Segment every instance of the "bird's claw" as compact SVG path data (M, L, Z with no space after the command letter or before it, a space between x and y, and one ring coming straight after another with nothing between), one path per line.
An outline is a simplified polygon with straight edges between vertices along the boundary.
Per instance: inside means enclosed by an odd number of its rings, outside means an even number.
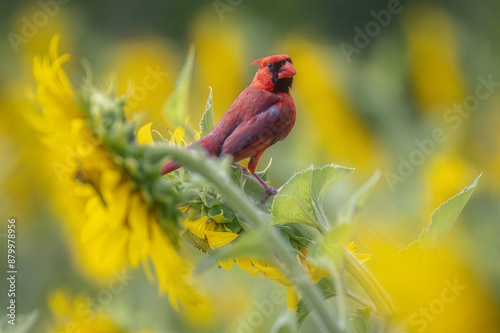
M264 188L265 188L265 193L263 197L262 196L261 204L263 204L270 194L275 195L279 192L274 188L266 185Z
M243 173L249 175L250 173L248 169L244 166L236 162L237 163L233 163L233 166L237 167L241 169Z

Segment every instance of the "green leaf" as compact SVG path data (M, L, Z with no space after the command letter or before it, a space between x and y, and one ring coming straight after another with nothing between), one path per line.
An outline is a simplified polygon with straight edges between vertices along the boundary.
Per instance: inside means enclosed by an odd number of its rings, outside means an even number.
M207 215L215 221L215 222L220 223L226 223L230 222L229 220L225 219L222 210L218 215L214 215L213 210L217 207L213 207L213 208L209 210Z
M304 321L310 313L311 311L303 300L300 300L297 305L296 317L299 325L300 326L302 325Z
M277 225L276 227L283 235L289 237L287 238L292 239L299 243L304 248L308 246L312 242L310 238L309 238L303 233L301 229L294 227L299 225L301 224L288 224L286 225Z
M480 174L471 185L465 188L459 193L442 204L432 213L430 225L425 229L422 232L418 239L409 245L402 253L409 250L415 250L424 254L438 250L456 220L473 193L481 176Z
M242 182L242 176L243 172L242 169L233 165L231 167L231 177L235 183L239 185L241 188Z
M162 109L163 116L168 123L171 123L175 126L184 126L186 121L188 98L194 66L195 58L195 48L191 46L185 63L180 73L176 83L175 88L167 100Z
M300 300L297 305L297 309L296 314L297 320L299 324L299 326L302 325L302 324L309 314L311 310L307 307L303 300Z
M203 191L199 193L199 196L201 200L206 207L211 208L218 203L217 198L211 193Z
M30 332L33 326L36 322L38 318L39 314L39 310L34 310L28 313L16 315L15 326L7 322L11 320L11 318L5 315L0 321L0 332L7 333L26 333Z
M264 170L256 172L256 174L260 177L266 182L268 182L268 173L270 169L272 162L272 157L269 162L269 163Z
M371 193L376 184L380 178L381 172L377 170L371 177L371 178L362 185L352 196L347 203L340 212L337 221L340 223L348 223L353 221L356 215L364 204L367 198Z
M216 222L221 223L229 223L235 218L235 214L230 208L230 207L224 204L219 204L221 205L215 205L209 210L208 215L208 216L216 221Z
M210 93L208 99L207 98L206 108L200 121L200 127L201 133L200 137L202 138L208 134L212 131L214 127L213 110L213 92L212 87L208 87L210 88Z
M234 233L238 233L241 231L242 227L237 217L235 215L235 218L229 223L224 223L223 227L224 227L226 231L232 232Z
M242 168L238 167L232 166L232 172L231 174L233 179L243 190L249 197L253 199L254 202L259 204L262 198L265 193L263 186L259 183L255 177L249 173L243 172ZM260 208L266 208L269 204L270 200L267 198L265 204Z
M333 186L351 174L354 169L351 169L332 164L319 168L310 168L294 175L279 191L274 200L272 207L272 213L274 224L295 223L302 223L311 225L324 230L329 228L329 224L322 208L322 200L327 191Z
M364 309L357 309L355 313L351 317L353 332L358 333L366 333L370 332L370 318L372 310L372 308L366 308Z
M270 331L272 333L297 333L298 331L298 327L297 322L294 316L290 311L286 310L277 318Z
M288 225L292 226L294 230L301 233L306 238L312 241L315 241L320 237L321 233L315 228L308 225L293 223L295 224L290 224ZM287 224L283 225L288 226Z
M242 188L246 195L250 197L264 212L268 212L274 199L274 195L269 195L263 204L261 204L261 200L265 193L265 190L261 183L252 175L248 172L246 168L239 166L238 167L233 165L232 167L231 176L234 182L239 185L240 188ZM267 174L272 161L272 159L267 167L262 171L256 173L266 182L268 181Z
M326 277L323 277L318 281L317 285L320 289L326 300L327 299L333 297L336 295L334 282L330 279Z

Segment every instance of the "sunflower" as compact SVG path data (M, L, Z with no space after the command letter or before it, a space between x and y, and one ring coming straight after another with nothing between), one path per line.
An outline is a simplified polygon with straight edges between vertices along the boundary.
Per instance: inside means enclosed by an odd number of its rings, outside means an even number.
M145 144L148 140L146 131L134 134L135 123L126 121L124 109L125 99L115 97L112 92L107 93L100 91L87 82L80 92L74 91L62 67L63 63L70 59L69 55L58 56L57 48L59 37L55 36L51 42L49 56L35 58L33 70L37 85L35 97L42 111L27 116L32 125L41 135L41 139L48 147L48 154L53 155L54 185L58 190L56 205L65 216L74 234L73 240L85 266L91 274L102 277L110 276L125 265L136 267L142 263L148 276L152 278L149 262L153 264L160 290L168 293L172 305L178 309L182 303L195 318L208 317L210 310L208 301L195 291L194 283L191 278L192 265L183 255L183 249L179 239L181 231L180 218L182 214L177 208L179 196L171 183L161 177L159 165L162 157L150 146Z

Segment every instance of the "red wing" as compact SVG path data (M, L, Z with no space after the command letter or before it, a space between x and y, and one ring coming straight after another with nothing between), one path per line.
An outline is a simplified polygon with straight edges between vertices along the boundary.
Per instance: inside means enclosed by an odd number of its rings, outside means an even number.
M254 156L262 152L281 138L281 133L286 125L281 117L280 109L276 103L268 109L240 124L225 140L222 149L222 154L228 154L233 155L235 161L239 161L246 158ZM284 105L280 104L281 108Z

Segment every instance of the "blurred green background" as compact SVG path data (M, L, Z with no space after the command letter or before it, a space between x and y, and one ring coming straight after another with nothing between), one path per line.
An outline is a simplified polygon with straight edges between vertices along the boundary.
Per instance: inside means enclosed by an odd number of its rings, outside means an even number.
M197 47L197 58L190 104L190 124L196 130L211 86L214 91L214 112L217 121L242 89L250 83L256 68L249 62L273 53L290 54L297 72L292 92L298 110L297 123L289 138L266 151L258 168L264 168L272 156L271 183L277 188L295 173L313 164L317 166L333 163L356 168L353 178L330 194L326 202L332 215L349 193L378 169L383 175L357 224L354 242L374 257L367 264L390 290L402 294L398 297L414 305L416 311L440 295L445 280L461 280L468 288L438 316L426 320L425 332L499 331L500 279L500 112L500 20L499 1L297 1L278 2L239 0L201 1L3 1L0 6L0 146L1 214L0 247L6 254L7 217L17 219L18 314L40 310L33 332L58 331L65 325L63 298L96 297L114 275L100 276L83 265L74 244L74 236L59 211L50 156L23 117L23 113L37 108L28 91L35 89L32 73L33 56L46 54L51 37L58 32L61 36L60 53L72 53L72 61L64 66L75 88L85 73L79 59L88 59L98 81L115 81L118 92L124 95L132 84L135 88L126 109L131 120L140 113L139 125L152 121L154 130L169 133L159 110L172 90L190 44ZM158 331L243 332L242 325L274 289L284 291L284 287L262 277L254 278L236 268L230 273L215 268L200 277L201 288L216 306L213 323L200 327L172 311L165 297L157 297L157 286L147 281L141 269L126 271L135 278L104 305L98 302L102 322L87 331ZM414 281L395 281L384 275L384 267L392 255L415 239L429 222L432 211L475 179L482 172L480 183L443 247L434 276L416 276ZM284 307L284 303L277 306L254 331L266 331ZM6 278L0 279L2 310L6 305ZM6 274L6 255L1 256L2 277ZM419 332L423 324L408 327ZM432 133L441 132L438 141Z

